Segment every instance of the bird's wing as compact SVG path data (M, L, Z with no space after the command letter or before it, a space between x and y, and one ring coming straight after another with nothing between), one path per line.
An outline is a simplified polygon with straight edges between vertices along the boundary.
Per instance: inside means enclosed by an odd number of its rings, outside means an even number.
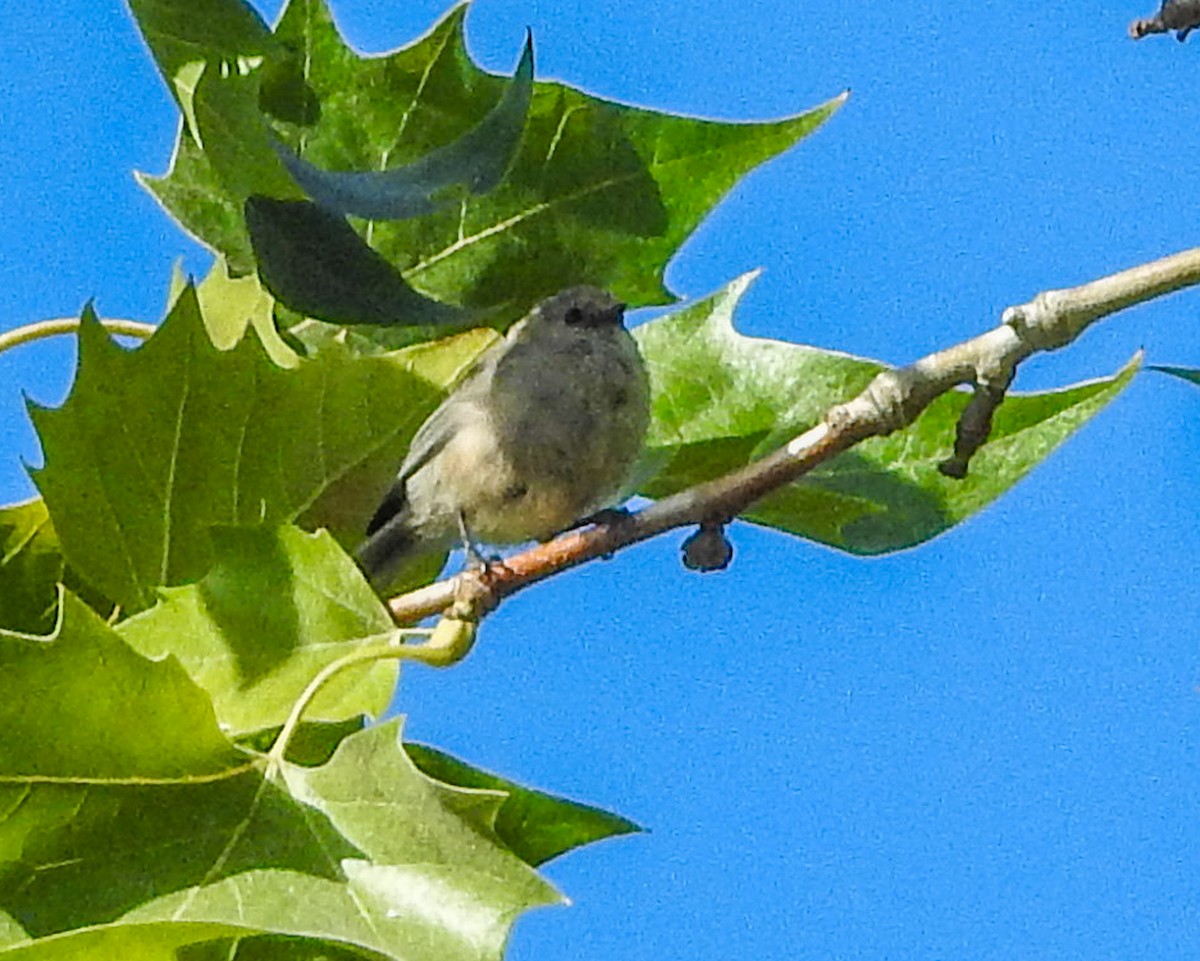
M492 349L483 353L458 381L449 394L419 428L413 438L395 479L377 509L366 529L366 534L371 535L393 517L402 511L406 504L406 481L431 460L447 445L461 425L456 420L463 412L461 403L451 403L459 391L469 388L471 382L492 376L495 367L496 355Z
M395 479L365 529L368 536L376 532L389 520L402 511L406 503L406 481L445 447L453 433L450 417L447 412L447 405L444 401L419 428L412 441Z
M459 425L455 421L455 407L449 403L457 392L467 387L473 381L492 376L503 340L482 353L463 373L451 388L450 393L418 429L411 442L409 449L393 483L385 495L366 528L366 535L371 535L404 509L406 502L406 481L439 453L453 436Z
M388 521L399 513L404 507L406 502L404 486L402 483L395 483L387 492L366 527L365 534L369 537L379 531Z

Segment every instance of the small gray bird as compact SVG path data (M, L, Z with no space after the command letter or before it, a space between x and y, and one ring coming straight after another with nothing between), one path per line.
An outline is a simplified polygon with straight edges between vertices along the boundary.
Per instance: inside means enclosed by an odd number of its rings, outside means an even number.
M365 571L378 584L387 583L401 563L420 554L447 549L467 537L498 545L548 538L615 502L641 450L649 419L649 385L643 361L623 322L624 305L596 287L581 286L567 289L541 302L478 360L469 373L419 428L396 478L367 527L368 539L356 555Z

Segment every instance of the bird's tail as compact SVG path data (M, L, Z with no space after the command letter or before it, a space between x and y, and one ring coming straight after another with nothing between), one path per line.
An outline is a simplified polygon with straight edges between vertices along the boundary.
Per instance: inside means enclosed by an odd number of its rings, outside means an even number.
M407 524L407 518L402 513L376 529L366 541L355 552L356 559L371 582L378 587L387 583L395 574L404 561L414 555L417 541Z

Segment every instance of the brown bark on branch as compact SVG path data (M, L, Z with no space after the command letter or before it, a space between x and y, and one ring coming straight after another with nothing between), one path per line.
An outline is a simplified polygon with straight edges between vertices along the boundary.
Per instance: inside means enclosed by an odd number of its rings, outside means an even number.
M1135 40L1143 38L1151 34L1166 33L1175 30L1177 40L1183 42L1191 31L1200 25L1200 0L1165 0L1158 13L1151 17L1133 21L1129 28L1129 34Z

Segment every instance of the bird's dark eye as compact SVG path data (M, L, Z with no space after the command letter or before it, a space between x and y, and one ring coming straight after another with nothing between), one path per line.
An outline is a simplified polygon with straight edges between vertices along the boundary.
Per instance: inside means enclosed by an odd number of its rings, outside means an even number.
M574 326L581 324L584 319L583 311L578 307L571 307L567 309L564 319L567 325Z

